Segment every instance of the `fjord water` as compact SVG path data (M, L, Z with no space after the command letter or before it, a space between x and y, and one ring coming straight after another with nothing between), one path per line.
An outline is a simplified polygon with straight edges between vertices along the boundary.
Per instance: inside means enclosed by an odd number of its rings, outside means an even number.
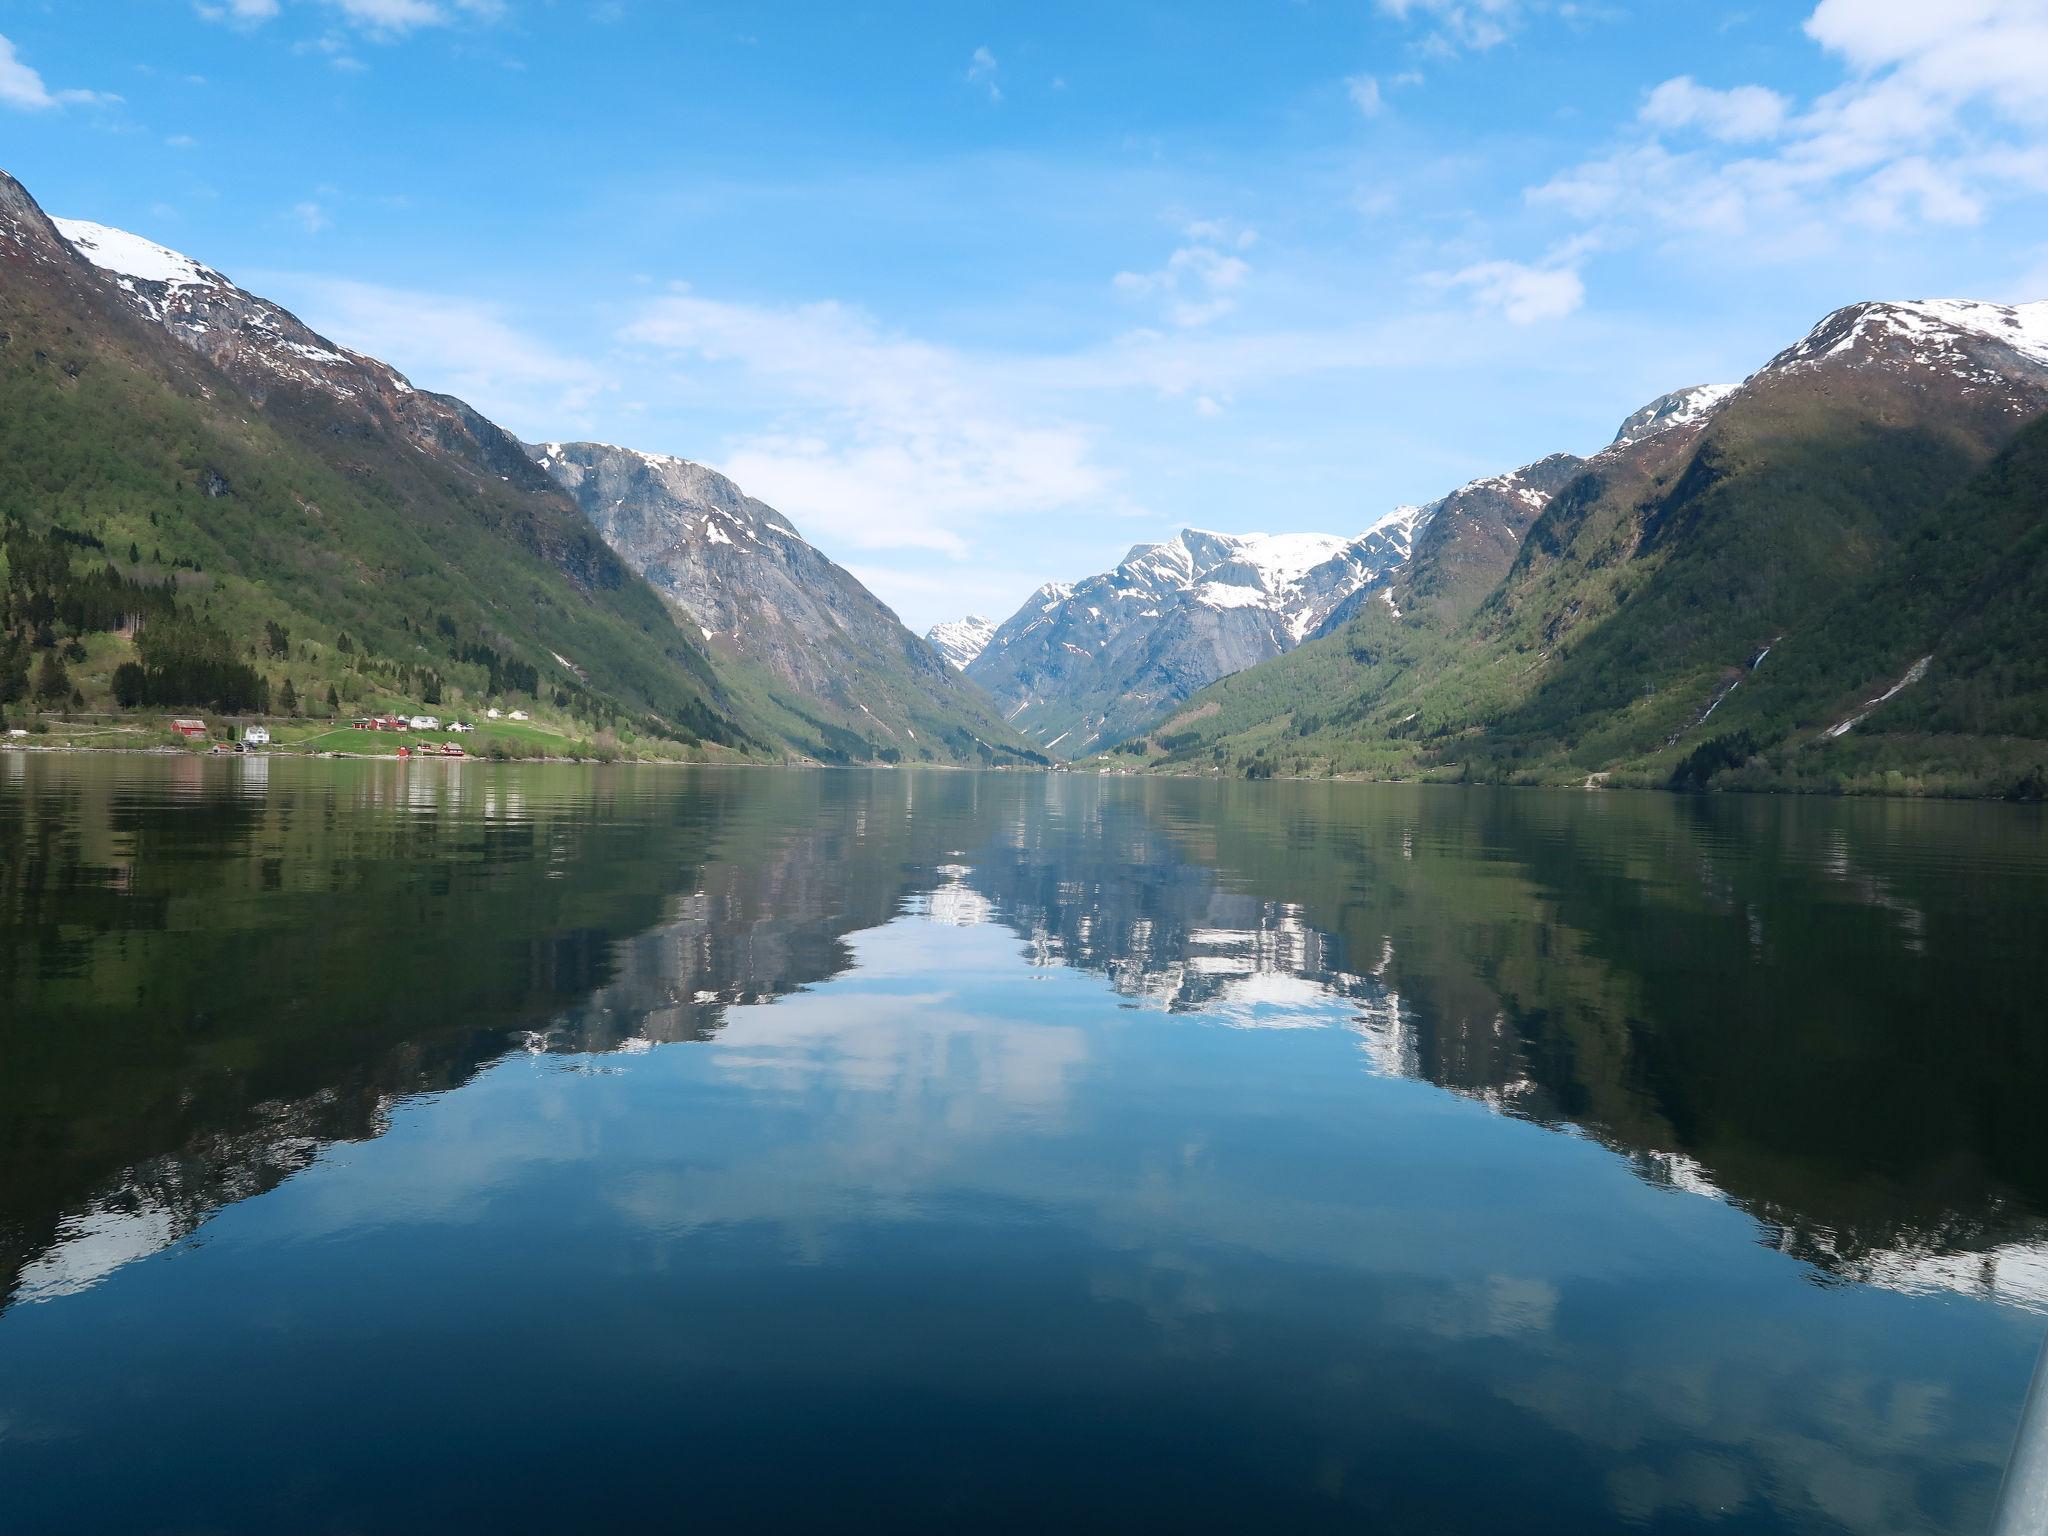
M709 771L0 754L0 1522L8 1531L406 1531L690 1527L1972 1532L1985 1528L2048 1310L2047 824L2031 808L894 772Z

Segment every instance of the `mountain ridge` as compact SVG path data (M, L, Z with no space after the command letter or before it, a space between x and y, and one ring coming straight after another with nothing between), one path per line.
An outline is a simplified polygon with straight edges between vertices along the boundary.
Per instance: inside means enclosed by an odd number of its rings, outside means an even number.
M409 428L384 397L399 392L284 314L189 259L141 278L104 267L162 247L138 240L116 253L106 227L74 224L100 260L75 247L19 182L0 172L1 479L25 553L38 542L56 563L10 575L14 620L65 593L69 681L75 697L118 702L121 668L136 665L128 692L155 705L259 704L274 687L284 708L324 692L327 706L515 696L593 733L610 725L732 745L758 743L692 642L567 501L532 477L520 485L491 468L511 441L460 403L424 395ZM57 637L48 625L9 632L4 672ZM90 590L113 583L149 622L125 626ZM305 375L326 366L358 371L345 399Z
M1967 300L1855 304L1833 312L1693 418L1614 444L1583 464L1538 516L1499 583L1467 614L1447 622L1362 611L1337 634L1204 691L1146 749L1161 767L1557 782L1703 782L1745 769L1749 782L1825 783L1851 749L1816 749L1821 733L1880 695L1909 698L1942 670L1938 643L1926 668L1888 641L1883 608L1853 605L1856 594L1912 578L1898 564L1914 539L1941 538L1941 519L2048 403L2048 305L2007 307ZM1921 745L1917 782L1984 789L2023 781L2040 744L2025 734L1995 743L1958 730L1947 744ZM1828 650L1836 670L1759 714L1770 676L1800 655ZM2006 664L1982 715L2034 721ZM1856 614L1853 640L1827 642L1815 614ZM1946 577L1951 597L1988 579L1981 566ZM1748 733L1692 761L1734 724Z

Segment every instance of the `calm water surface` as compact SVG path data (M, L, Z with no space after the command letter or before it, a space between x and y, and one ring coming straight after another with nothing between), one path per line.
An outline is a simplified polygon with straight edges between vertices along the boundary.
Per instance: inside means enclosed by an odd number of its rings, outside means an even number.
M2048 821L2027 808L986 776L0 756L0 1527L9 1532L713 1529L1980 1532L2048 1314Z

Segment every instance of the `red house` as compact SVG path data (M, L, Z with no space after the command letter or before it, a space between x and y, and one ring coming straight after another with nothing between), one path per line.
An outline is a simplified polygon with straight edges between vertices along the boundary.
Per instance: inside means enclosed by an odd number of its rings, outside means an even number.
M189 739L203 739L207 734L207 727L204 720L180 718L174 718L170 723L170 729Z

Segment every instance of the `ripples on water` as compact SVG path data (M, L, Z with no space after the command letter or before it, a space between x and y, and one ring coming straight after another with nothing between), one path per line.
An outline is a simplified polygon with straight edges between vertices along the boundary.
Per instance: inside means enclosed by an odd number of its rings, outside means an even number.
M2048 1304L2048 1043L2040 1029L2048 836L2038 811L1990 806L1089 780L1074 776L648 770L0 755L0 1287L0 1478L23 1529L424 1529L665 1523L1044 1527L1951 1531L1983 1527Z

